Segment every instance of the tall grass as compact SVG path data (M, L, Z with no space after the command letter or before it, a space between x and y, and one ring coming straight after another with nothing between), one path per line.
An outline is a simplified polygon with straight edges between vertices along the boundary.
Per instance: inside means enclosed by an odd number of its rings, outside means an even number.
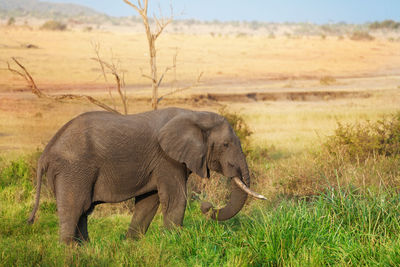
M395 191L383 187L379 190L362 190L351 185L341 185L329 186L321 193L312 197L289 198L285 195L278 195L265 203L252 201L246 209L233 219L226 222L215 222L201 215L198 202L189 200L183 228L170 231L163 229L161 215L157 215L148 232L140 241L125 240L125 234L129 224L131 215L127 210L115 215L101 216L95 212L89 219L90 242L78 247L68 247L58 242L58 221L54 199L45 195L41 202L39 216L35 224L31 226L25 222L32 206L34 192L31 181L33 173L28 160L20 159L9 163L2 163L0 197L0 266L30 266L35 265L54 266L76 265L85 266L256 266L320 265L381 265L394 266L400 264L400 241L399 234L400 199Z

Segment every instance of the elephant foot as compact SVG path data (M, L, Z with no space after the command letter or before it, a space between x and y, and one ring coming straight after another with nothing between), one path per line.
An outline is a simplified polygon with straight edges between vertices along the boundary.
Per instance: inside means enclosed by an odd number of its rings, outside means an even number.
M142 233L140 233L136 231L130 230L128 230L127 234L125 236L126 239L136 240L135 241L140 239L145 235Z

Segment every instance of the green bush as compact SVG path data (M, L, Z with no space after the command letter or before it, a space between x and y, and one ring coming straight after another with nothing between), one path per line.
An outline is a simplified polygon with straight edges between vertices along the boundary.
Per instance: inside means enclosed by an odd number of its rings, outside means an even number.
M62 23L58 21L52 20L48 20L50 21L47 21L42 25L40 29L43 30L59 31L63 31L67 29L67 25Z
M334 135L330 136L325 144L324 144L330 154L333 154L347 159L364 160L375 155L392 156L396 156L400 154L400 111L399 113L381 119L375 122L366 121L361 123L349 124L346 125L339 123Z

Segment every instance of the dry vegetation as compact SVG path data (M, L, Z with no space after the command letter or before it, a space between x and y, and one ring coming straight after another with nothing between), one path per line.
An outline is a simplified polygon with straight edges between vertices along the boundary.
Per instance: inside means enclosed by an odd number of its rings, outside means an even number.
M167 34L160 37L158 58L159 70L170 66L177 47L180 51L177 60L177 75L182 82L187 82L196 78L200 72L204 71L203 79L205 83L234 84L253 81L265 81L291 79L314 79L329 75L333 77L345 77L376 76L398 72L400 43L379 39L369 42L356 42L348 39L340 40L333 38L322 40L318 36L299 39L288 39L282 36L271 39L266 36L247 36L243 38L232 36L213 37L208 35ZM125 78L127 85L140 89L149 82L146 77L142 77L140 69L148 70L148 51L146 36L142 33L110 32L89 32L75 31L57 32L41 31L2 27L0 30L3 37L0 42L0 58L2 62L9 60L10 56L16 56L23 61L28 69L32 70L38 83L54 90L68 89L85 90L94 89L103 82L99 77L98 63L88 60L93 56L92 41L99 42L102 46L106 60L112 56L120 60L122 69L127 71ZM24 88L11 73L2 72L0 91L18 90ZM29 43L36 45L39 49L22 49L20 44ZM166 86L173 81L172 75L166 76L164 81Z
M176 63L176 73L164 76L164 84L161 88L161 96L174 90L177 75L182 86L190 84L204 70L203 83L199 87L166 98L160 107L175 105L191 108L219 110L222 104L210 98L190 97L194 95L212 93L227 94L223 104L228 105L230 110L242 113L254 133L252 139L255 144L273 146L278 150L295 153L306 150L333 132L337 121L351 122L363 118L375 119L378 115L393 112L398 108L399 93L398 89L399 83L400 43L378 38L368 42L361 42L345 39L309 37L300 39L289 39L283 36L278 36L272 39L267 36L229 36L213 37L209 35L160 34L158 57L159 70L169 67L178 47L179 53ZM29 30L23 27L12 27L2 26L0 30L4 37L0 42L0 61L6 69L11 56L16 56L30 71L38 86L47 93L75 93L88 94L111 104L98 62L89 59L94 56L92 42L101 43L103 60L117 59L119 68L124 73L130 113L135 113L149 109L150 96L147 78L143 77L141 70L148 69L148 51L146 36L142 33L113 32L72 30L60 32ZM24 80L8 71L0 69L0 145L3 154L41 149L57 128L74 116L84 111L98 109L84 102L58 104L48 100L35 99L29 91ZM229 94L246 94L255 92L275 94L273 99L278 101L255 102L250 98L229 101ZM328 92L324 95L301 96L302 92ZM29 49L19 44L33 44L39 49ZM355 92L347 98L342 92ZM361 98L357 97L358 92L363 93ZM292 95L283 97L288 92Z
M370 32L354 41L352 35L338 38L330 28L323 27L323 35L300 37L292 35L252 35L247 33L238 35L167 33L158 39L158 69L167 69L178 48L179 52L176 62L176 72L164 77L160 95L168 94L177 88L188 86L204 71L202 82L198 87L165 97L159 107L174 106L220 112L236 123L236 130L240 131L252 172L255 189L270 198L268 204L263 206L250 200L250 205L240 214L257 214L263 220L239 219L266 231L254 248L257 252L266 243L263 238L274 231L265 230L262 222L269 218L264 212L271 209L284 198L312 197L323 192L328 192L323 198L314 202L326 208L328 215L310 219L311 223L320 218L350 216L360 209L354 208L366 201L357 199L358 193L400 188L398 146L399 130L395 119L388 114L398 114L400 107L400 42L379 37L369 38ZM147 40L143 33L72 29L65 31L32 30L22 27L0 27L0 35L7 37L0 40L0 63L5 70L11 56L16 56L30 71L38 86L48 94L89 94L109 105L113 105L98 62L89 59L94 56L92 42L101 43L103 60L118 60L118 68L124 73L130 114L151 110L151 89L141 71L148 68L148 53ZM59 127L78 114L100 108L82 100L75 102L66 101L56 102L46 98L38 99L31 93L24 80L8 71L0 69L0 158L7 162L42 149ZM220 206L228 190L218 190L227 180L215 175L210 181L204 182L192 176L191 188L197 192L192 198L206 198ZM103 216L118 213L123 217L111 217L119 225L127 224L127 212L132 209L131 202L104 206L96 209L92 218L100 225ZM277 243L272 254L290 253L272 262L283 265L290 262L292 249ZM344 255L342 261L321 259L320 265L335 264L368 264L359 259L349 260ZM45 193L43 213L54 214L53 197ZM319 208L308 210L308 204L295 203L292 208L299 208L307 216ZM335 208L349 209L333 215L329 213L334 209L327 204L339 202ZM153 238L156 230L150 231L148 251L154 251ZM232 225L211 226L224 232L233 227ZM17 162L15 169L12 164L4 170L18 172L18 166L26 166ZM255 263L264 264L263 259L254 256L262 254L252 251ZM32 186L29 182L29 188L18 194L27 199ZM340 247L345 241L341 240L328 246L329 256L331 246ZM350 190L354 195L342 196L342 187ZM342 230L342 238L348 240L348 228ZM393 147L393 154L377 153ZM229 263L236 266L236 259L242 260L241 253ZM367 236L373 239L379 237L367 232L360 240ZM332 226L341 228L343 222L335 222ZM389 252L392 247L389 234L387 248ZM287 222L285 215L280 213L282 223ZM359 218L369 218L370 214L361 214ZM29 48L24 44L33 44L36 49ZM349 225L359 225L357 219ZM120 103L115 109L124 110ZM131 251L130 246L123 243L126 249ZM341 258L341 251L333 259ZM29 162L34 166L35 156ZM368 195L370 203L375 196ZM283 211L290 205L284 203ZM390 228L383 225L383 232ZM381 129L389 129L384 135ZM254 211L260 206L260 214ZM30 206L24 202L26 211ZM357 157L361 151L364 157ZM396 224L394 220L386 225ZM167 237L175 240L173 234ZM191 215L196 213L189 209Z

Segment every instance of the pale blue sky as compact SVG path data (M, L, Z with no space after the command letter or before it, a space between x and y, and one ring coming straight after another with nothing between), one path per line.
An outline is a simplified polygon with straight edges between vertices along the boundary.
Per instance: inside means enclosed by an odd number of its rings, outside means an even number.
M221 21L238 20L245 20L250 21L255 20L269 22L306 22L323 23L336 22L361 23L389 19L400 21L400 0L248 0L246 1L232 0L151 0L149 2L157 8L160 2L162 7L168 15L169 7L170 2L174 8L174 13L179 14L184 13L177 18L185 19L192 18L202 20L212 20L217 19ZM65 2L81 4L110 15L115 16L124 16L137 15L133 9L125 4L122 0L45 0L48 2ZM133 3L137 0L131 0Z

